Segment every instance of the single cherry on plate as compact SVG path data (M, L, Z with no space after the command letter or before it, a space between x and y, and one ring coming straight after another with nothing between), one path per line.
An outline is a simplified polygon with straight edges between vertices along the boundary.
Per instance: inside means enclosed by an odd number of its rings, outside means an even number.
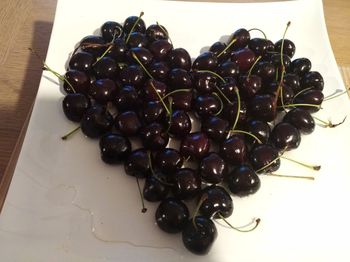
M205 70L214 71L216 68L218 64L218 60L216 55L212 52L208 51L201 53L194 61L192 65L192 69L195 70Z
M186 50L182 48L175 48L177 49L173 49L168 53L167 57L167 61L171 69L172 68L179 68L184 69L188 71L191 69L192 61L191 63L191 58L187 50Z
M166 198L168 194L170 191L170 187L168 183L167 184L167 179L165 174L160 172L156 172L153 176L146 177L144 186L143 191L143 195L146 200L152 202L156 202L161 201Z
M90 71L95 60L94 56L87 52L82 51L74 54L72 56L69 61L69 68L74 70L83 71L89 72Z
M301 77L310 71L312 66L311 61L307 58L297 58L291 62L291 64L289 68L289 72L295 73Z
M91 105L90 99L86 96L80 93L73 93L71 94L67 94L63 100L62 103L63 110L66 117L70 120L76 122L80 122L82 118L87 110Z
M233 206L233 202L231 197L224 187L216 185L212 185L206 187L202 190L201 195L199 198L201 202L199 210L202 215L208 218L220 218L219 213L222 217L227 218L232 215L234 207Z
M271 133L270 139L271 143L278 149L281 150L291 150L296 148L299 146L301 139L300 133L298 129L291 124L286 122L279 122L273 129Z
M309 134L313 132L315 128L315 122L313 118L310 113L306 110L301 108L295 108L287 112L283 119L283 122L287 122L291 124L295 127L303 134Z
M251 166L246 164L242 164L242 165L236 167L227 177L226 181L231 192L233 194L241 197L256 193L260 187L261 181L260 183L260 179L254 170Z
M256 94L250 101L250 105L249 103L248 109L250 113L255 119L268 122L273 121L276 117L276 108L277 106L275 102L275 96L268 94L260 94L262 95Z
M165 174L171 174L182 167L184 160L179 151L175 149L171 148L165 148L156 152L154 159L154 161L155 167Z
M158 62L154 60L148 67L147 69L154 79L164 82L167 80L168 74L170 70L169 66L164 62Z
M110 79L116 79L118 75L119 70L120 70L115 61L113 58L105 56L97 61L97 62L93 64L92 68L93 68L94 75L96 78L97 79L109 78Z
M116 117L115 121L115 125L116 129L122 133L124 135L129 137L132 136L136 136L139 132L139 131L142 126L142 124L136 112L134 111L126 111L121 113Z
M205 119L211 116L217 115L220 111L222 106L218 97L213 95L200 95L199 97L198 95L194 101L194 110L197 116L202 119Z
M202 158L202 159L199 164L198 170L200 177L201 175L202 180L208 183L215 184L221 183L223 181L225 169L225 162L218 154L214 152L210 152L209 154Z
M227 137L227 133L229 129L229 122L226 120L216 116L212 116L203 120L201 123L201 131L207 134L208 137L214 141L219 143L223 141Z
M149 41L152 42L159 40L168 39L168 32L164 26L157 24L153 24L149 26L148 26L146 30L146 35Z
M113 81L113 80L109 79L105 78L107 79L100 79L93 81L89 89L89 95L99 103L101 104L105 104L108 102L113 102L115 98L117 93L120 88L119 83Z
M235 135L225 140L224 140L220 146L219 153L225 160L235 165L244 163L247 159L248 149L244 140L244 139L239 136Z
M321 105L324 99L324 96L321 90L315 89L311 89L301 93L293 99L293 104L296 104L297 107L302 108L310 112L310 113L317 112L321 107Z
M123 29L125 33L125 34L129 34L131 31L132 29L132 32L138 32L145 33L146 29L145 23L141 17L142 17L143 13L141 13L140 16L131 16L127 17L123 24Z
M149 154L147 150L143 148L142 148L132 151L124 162L124 166L125 172L128 175L133 176L137 178L144 178L152 175L151 162Z
M283 54L288 55L289 58L293 58L296 49L295 45L291 40L287 39L280 39L282 40L278 40L275 44L275 51L279 53L281 52L282 46L282 42L283 44Z
M119 78L123 85L130 85L136 87L134 88L138 88L142 86L144 82L145 78L145 76L142 68L138 65L130 65L126 67L125 67L120 71Z
M267 173L276 171L280 166L280 161L279 157L278 150L271 145L267 144L259 144L261 145L257 145L250 151L249 156L249 161L253 168L257 173Z
M183 89L187 89L192 88L192 81L190 73L184 69L178 68L174 68L168 72L168 78L167 82L169 86L170 86L172 90Z
M209 151L210 146L209 139L205 133L201 132L195 132L189 134L185 136L181 142L180 149L181 154L186 158L190 157L190 158L199 160L200 159L206 155Z
M87 94L90 86L91 84L91 79L89 75L85 72L72 69L70 69L65 73L64 77L66 80L63 84L63 89L64 89L66 93L78 93ZM70 83L68 85L67 81L68 82Z
M319 72L315 71L311 71L306 73L305 73L301 79L300 84L302 89L311 88L316 89L322 91L324 87L324 80L322 76Z
M114 100L113 101L119 112L130 111L136 110L140 104L139 98L138 94L136 90L133 86L125 85L117 92Z
M106 42L109 42L116 38L122 38L124 37L124 33L122 25L114 21L107 21L102 25L100 30L103 38L104 38Z
M197 171L189 168L181 168L177 170L173 174L170 179L170 183L172 184L171 189L174 196L178 199L190 199L196 196L197 196L201 189L201 179Z
M102 55L103 53L107 48L106 45L105 47L106 41L100 36L91 35L84 37L80 42L79 46L83 52L84 51L85 51L91 54L96 58Z
M268 142L271 131L271 129L268 123L264 121L252 119L251 119L246 122L245 126L245 130L249 133L253 135L257 138L258 138L261 143L266 143ZM246 136L247 141L249 141L253 144L257 144L258 142L257 140L250 136Z
M101 157L104 162L108 164L119 164L121 163L127 158L131 151L131 144L128 138L119 134L113 133L108 133L106 134L100 138L99 145L100 147Z
M238 65L240 72L246 72L250 69L254 62L256 57L255 53L250 49L248 48L243 48L232 53L231 56L231 61L235 62Z
M169 134L173 137L178 138L182 138L188 135L192 129L192 125L191 120L188 114L184 111L180 110L177 110L172 113L171 117L170 122Z
M166 147L169 141L169 135L166 131L164 126L162 124L155 122L154 122L150 124L141 128L139 133L143 144L144 148L152 150L158 150L162 149Z

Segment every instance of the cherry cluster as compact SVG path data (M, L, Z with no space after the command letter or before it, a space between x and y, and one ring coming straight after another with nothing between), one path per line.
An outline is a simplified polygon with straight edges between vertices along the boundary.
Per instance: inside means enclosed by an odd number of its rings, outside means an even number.
M255 193L260 187L259 175L276 171L280 165L280 158L284 152L299 147L302 134L311 134L316 126L311 113L319 110L324 97L323 92L324 82L320 73L311 70L311 61L306 58L293 59L296 45L285 37L274 43L266 38L251 38L251 30L237 29L226 42L215 42L208 50L192 60L185 48L175 48L165 27L157 23L146 27L141 13L140 17L130 16L121 24L109 21L101 26L101 35L91 35L82 39L69 60L69 68L62 78L66 95L63 101L63 111L68 119L80 124L78 128L89 138L98 139L102 160L108 164L124 164L126 175L145 180L142 197L151 202L160 202L155 215L159 228L168 233L181 233L185 247L195 254L208 253L218 233L212 219L225 219L233 213L231 194L242 197ZM198 206L191 214L185 202L193 198ZM130 141L139 141L143 146L134 149Z

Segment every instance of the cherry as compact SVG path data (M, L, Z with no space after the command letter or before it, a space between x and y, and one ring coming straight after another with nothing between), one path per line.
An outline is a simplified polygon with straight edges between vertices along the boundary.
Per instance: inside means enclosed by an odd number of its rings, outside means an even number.
M252 167L246 164L244 164L237 167L228 175L227 180L228 186L232 194L242 197L252 194L256 193L260 187L260 180L258 176Z
M244 140L240 137L235 135L225 140L224 140L222 144L220 145L219 154L227 161L235 165L244 163L246 161L247 157L248 150Z
M113 44L109 49L107 52L106 57L110 57L116 61L117 62L124 62L126 57L125 56L127 48L127 47L124 40L122 39L118 38L114 40Z
M116 117L115 124L116 129L120 131L123 135L128 136L133 136L137 135L142 125L138 116L134 111L126 111L121 113Z
M301 108L295 108L291 110L283 117L283 122L287 122L291 124L298 129L301 133L305 134L309 134L313 132L315 127L315 123L313 118L309 112L308 111Z
M193 72L193 88L194 88L201 94L209 94L216 90L217 80L217 79L214 75L209 72L205 71L201 71L197 72Z
M189 72L183 69L177 68L175 68L171 70L168 75L168 84L171 88L172 90L181 89L185 89L192 88L192 83L191 76Z
M150 44L148 48L149 50L153 55L155 60L160 61L165 61L169 53L173 48L173 45L167 40L156 40Z
M145 101L157 101L167 93L167 86L162 82L158 81L154 79L148 79L144 84L142 91L144 96L143 96Z
M148 66L148 70L151 75L157 80L164 82L167 80L167 77L170 69L169 69L168 65L164 62L158 62L154 61Z
M227 133L229 129L229 123L227 120L220 118L216 116L212 116L208 118L203 120L202 123L201 128L202 132L206 133L208 137L216 142L222 142L226 137L228 133Z
M126 174L138 178L144 178L152 175L151 165L149 156L147 150L146 150L142 148L132 151L124 162L124 166Z
M233 49L237 50L243 48L244 48L248 45L250 38L250 33L246 29L242 28L237 30L233 33L231 40L229 41L230 43L232 39L236 39L236 41L233 45Z
M226 44L219 41L217 42L216 42L210 46L209 51L213 53L217 58L219 63L223 62L229 59L229 54L230 56L229 50L226 50L224 49L228 46ZM219 56L217 55L222 54Z
M267 173L276 171L279 168L280 164L280 160L278 157L278 150L271 145L267 144L263 144L259 145L256 145L250 152L249 159L252 166L254 170L258 173Z
M270 60L268 60L278 68L281 70L281 54L279 53L273 53L272 55L271 53ZM291 63L290 57L285 54L283 54L282 57L282 61L286 70L288 71Z
M259 139L261 143L266 143L268 142L271 131L271 129L268 123L263 121L251 119L252 120L247 121L245 126L245 130L249 133L250 133ZM250 136L248 136L245 138L249 140L253 143L256 143L257 141Z
M111 114L107 111L105 107L99 105L95 105L89 108L88 108L83 117L81 121L81 129L83 133L87 136L91 138L97 138L103 135L112 129L113 123L113 118Z
M239 70L239 66L235 63L231 61L227 61L217 66L217 72L220 76L224 77L228 77L237 78L240 73Z
M143 106L140 114L143 121L144 122L148 124L156 121L161 122L165 119L165 111L164 107L160 101L150 101L146 103Z
M268 83L272 81L275 78L276 72L275 66L270 62L266 61L258 61L252 70L252 73L260 77L263 83Z
M184 137L184 138L181 142L180 151L182 155L186 158L190 157L194 159L198 159L198 160L204 157L209 151L210 145L209 140L206 134L202 132L193 132L195 133L191 133Z
M185 49L181 48L175 48L177 49L173 49L168 53L167 58L168 63L171 68L179 68L184 69L188 71L191 69L191 58L189 54Z
M255 60L255 55L253 51L251 49L247 48L242 48L244 49L241 49L232 53L231 56L231 61L235 62L238 65L240 72L245 72L249 70L253 64Z
M155 216L156 222L160 229L168 233L178 233L182 231L187 222L189 218L189 212L187 206L181 201L172 197L170 197L163 200L159 205L156 211Z
M94 80L89 89L89 95L93 98L99 103L101 104L105 104L110 101L113 101L115 98L119 88L119 85L117 88L116 82L115 82L110 79L101 79L97 80Z
M324 81L322 76L319 72L315 71L311 71L306 73L305 73L301 79L301 83L300 84L302 89L311 88L315 89L320 90L322 91L324 87Z
M119 164L127 158L131 151L131 144L127 137L125 137L121 135L113 133L108 133L106 134L100 138L99 144L101 153L101 157L104 162L108 164Z
M297 128L292 125L292 124L285 122L279 122L273 129L271 133L270 139L272 143L277 149L282 150L289 150L297 148L299 145L301 140L300 133Z
M262 94L260 95L255 95L251 100L248 109L250 113L255 119L268 122L273 121L276 117L276 109L275 98L273 95L267 94Z
M67 94L63 100L62 103L63 110L66 117L70 120L76 122L80 122L81 120L88 108L90 108L91 104L90 100L84 95L79 93L75 93L71 94Z
M304 109L310 112L315 112L319 110L324 98L324 96L321 90L316 89L312 89L301 93L297 96L295 97L293 102L297 104L306 104L315 105L315 107L313 106L297 106Z
M143 14L142 12L139 17L135 16L130 16L124 21L123 28L125 33L128 34L132 31L133 32L138 32L145 33L146 29L145 23L142 19L141 17Z
M211 185L203 189L201 195L202 199L204 199L200 206L199 210L202 215L208 218L216 217L215 218L219 217L218 214L225 218L230 217L233 212L233 203L231 198L229 194L223 187L215 185Z
M232 104L225 105L223 112L224 118L231 124L233 124L236 118L238 111L238 101L236 100L232 102ZM246 120L247 116L247 107L244 101L243 100L240 102L240 106L238 124L240 124L244 122Z
M209 51L206 51L199 55L194 61L192 66L193 70L207 70L214 71L216 68L218 63L217 56L213 53Z
M140 133L140 137L142 141L144 148L152 150L159 150L163 148L165 148L169 141L169 137L168 133L165 132L164 127L161 123L154 122L150 124L141 128Z
M149 42L145 34L144 33L136 32L132 32L130 35L127 43L127 47L130 48L145 48L148 46Z
M203 158L202 159L199 165L198 171L200 176L205 182L213 184L217 184L223 181L224 174L225 168L225 163L223 159L216 153L215 152L211 152Z
M239 90L241 95L245 98L250 98L257 94L261 88L262 84L261 78L259 76L255 75L244 75L240 77L240 83Z
M177 170L182 167L183 163L183 158L178 150L171 148L165 148L158 151L155 156L155 166L162 172L166 174L171 174L175 172Z
M286 73L288 74L285 74L283 79L283 83L289 86L293 91L295 93L299 92L301 88L300 83L300 79L298 75L296 74L290 73Z
M66 83L66 80L63 84L63 87L66 93L74 93L74 91L78 93L87 94L90 86L90 79L89 75L85 72L71 69L66 72L64 77L67 81Z
M93 35L90 35L85 37L81 40L79 45L82 51L85 51L91 54L96 57L100 56L106 50L106 46L103 45L106 43L104 39L102 37Z
M161 201L166 198L169 192L170 192L170 188L165 181L166 181L166 177L167 176L162 173L158 172L153 176L146 177L146 178L143 190L143 195L146 200L152 202L156 202Z
M123 26L118 23L113 21L106 21L101 27L101 32L102 36L106 42L110 42L114 39L112 38L123 38L124 36Z
M135 55L142 65L146 66L152 63L153 57L152 53L147 49L142 47L133 47L135 48L131 48L127 53L127 56L129 60L129 62L138 64L138 62L134 56Z
M220 102L220 100L216 97L212 95L200 95L199 97L198 95L194 101L194 108L195 112L200 118L205 119L211 116L218 114L221 109Z
M171 95L172 99L172 106L174 110L177 110L190 111L192 106L192 98L193 96L192 89L188 89L187 91L179 92L177 92Z
M250 49L254 52L256 56L262 56L268 51L269 45L268 40L267 40L264 38L251 38L248 44L249 49Z
M136 90L133 86L129 86L127 85L118 90L118 91L115 97L114 102L118 110L121 112L132 110L136 110L139 104L139 98L138 94Z
M281 39L275 43L275 51L279 53L281 52L282 46L282 42L283 44L283 54L288 55L289 58L292 58L294 56L295 52L295 45L291 40L287 39Z
M189 115L185 112L181 110L177 110L172 113L170 124L169 133L169 134L174 137L178 138L182 138L189 134L192 128L191 120L190 119Z
M136 88L141 87L145 79L145 77L143 71L141 67L137 65L129 65L131 66L124 67L119 74L120 80L123 84L124 85L130 85L135 87Z
M163 39L168 39L168 33L164 26L162 26L158 24L151 24L146 30L146 35L150 42L152 42Z
M117 67L115 60L109 57L103 57L94 64L93 65L93 69L96 79L104 79L102 78L116 79L118 75L119 67Z
M288 85L284 83L282 83L280 91L281 89L282 91L283 105L286 105L292 103L294 97L294 93L292 88ZM265 93L275 96L277 95L278 90L280 83L281 82L272 81L265 87L264 92ZM279 97L277 101L277 106L282 106L282 103L281 94L279 94Z
M192 169L188 168L182 168L175 171L171 178L171 184L173 184L171 188L173 194L176 198L181 200L186 199L190 199L194 197L200 192L201 188L201 181L200 177L196 171Z
M92 67L92 65L95 59L94 56L87 52L82 51L74 54L72 56L69 61L69 67L71 70L86 71L90 71Z
M310 71L312 66L311 61L307 58L299 58L292 61L290 66L289 71L296 74L300 76L302 76Z
M214 241L217 237L217 230L215 225L212 220L203 216L196 216L195 218L188 221L187 222L182 232L182 240L186 248L194 254L203 255L207 254L210 250Z

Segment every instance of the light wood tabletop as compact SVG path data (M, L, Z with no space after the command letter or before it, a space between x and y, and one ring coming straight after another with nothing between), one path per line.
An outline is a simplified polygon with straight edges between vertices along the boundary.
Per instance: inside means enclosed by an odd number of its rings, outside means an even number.
M4 200L20 150L33 103L36 95L42 71L40 62L29 53L28 47L34 47L42 57L46 55L53 23L56 4L56 0L0 0L0 7L0 122L0 208ZM333 50L338 64L344 75L348 74L350 80L350 53L348 45L350 41L350 0L323 0L324 5L326 22ZM223 0L223 2L254 2L254 0L238 1ZM261 0L255 2L262 2Z

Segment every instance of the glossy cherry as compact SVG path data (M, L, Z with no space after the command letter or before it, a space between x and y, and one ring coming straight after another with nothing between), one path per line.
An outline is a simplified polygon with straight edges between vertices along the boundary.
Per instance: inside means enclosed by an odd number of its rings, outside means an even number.
M139 178L144 178L152 175L150 159L147 149L141 148L131 152L127 158L124 162L124 168L127 175L133 176Z
M261 184L260 179L254 170L250 165L244 164L237 167L227 176L227 180L226 180L229 188L232 194L236 195L241 197L256 193L260 187Z
M108 133L106 134L100 138L99 145L100 147L101 157L104 162L108 164L119 164L121 163L127 158L131 151L131 144L128 138L119 134L112 133Z
M111 130L113 125L113 119L112 115L108 112L104 106L97 105L91 106L93 107L88 108L83 117L81 121L81 129L83 133L87 136L91 138L97 138L103 135Z
M188 168L182 168L177 170L176 170L174 174L171 176L170 182L172 185L171 189L174 196L178 199L190 199L196 196L200 192L201 188L201 179L199 175L195 170Z
M201 205L199 210L202 215L208 218L216 217L215 218L220 217L219 214L226 218L230 216L233 212L233 202L230 195L223 187L216 185L208 186L202 190L201 195L199 199L204 199Z
M154 122L150 124L141 128L140 131L140 137L142 141L144 148L152 150L159 150L166 147L169 141L169 135L166 131L165 127L161 124L156 122Z
M155 167L165 174L171 174L182 167L184 161L183 158L178 150L171 148L166 148L159 150L156 154L154 159Z
M83 71L90 71L95 60L94 56L91 54L87 52L82 51L74 54L72 56L69 61L69 68L74 70Z
M165 199L170 191L170 187L166 181L166 175L162 173L158 172L157 172L152 176L146 177L146 178L143 190L143 196L147 201L154 202L163 201L161 200Z
M179 68L184 69L188 71L191 69L191 58L189 54L186 49L180 48L175 48L177 49L173 49L168 53L167 57L167 61L170 67L173 68Z
M235 165L244 163L246 161L247 157L248 150L244 140L239 136L234 135L234 136L224 140L222 144L220 145L219 154L227 161Z
M220 118L216 116L212 116L208 118L203 120L202 123L201 128L202 132L206 133L209 138L218 143L223 141L227 136L229 128L229 123L227 120Z
M122 38L124 35L124 33L122 25L116 22L112 21L106 21L101 27L101 33L106 42L109 42L113 40L113 38Z
M286 122L279 122L273 129L271 133L270 139L272 144L278 149L281 150L291 150L296 148L299 146L301 139L299 130L291 124Z
M67 94L63 100L62 103L63 111L66 117L70 120L76 122L80 122L82 118L87 110L91 105L90 99L89 99L84 95L80 93L74 93L70 94Z
M133 136L137 135L142 125L138 116L136 112L132 111L126 111L121 113L116 117L115 124L116 129L126 136Z
M183 138L181 142L180 151L181 153L185 158L190 157L193 159L197 159L198 160L204 157L209 151L210 146L209 139L205 133L201 132L195 132L189 134Z
M211 152L203 158L200 162L198 170L200 176L201 176L202 180L208 183L215 184L217 184L223 181L225 169L225 162L218 154L214 152Z
M278 150L271 145L267 144L260 144L262 145L257 145L250 151L249 158L250 163L255 171L258 173L267 173L276 171L280 166L280 159L278 158L279 154L278 155Z
M283 122L287 122L291 124L295 127L303 134L309 134L313 132L315 128L315 122L313 118L310 113L306 110L301 108L295 108L291 110L283 117Z

